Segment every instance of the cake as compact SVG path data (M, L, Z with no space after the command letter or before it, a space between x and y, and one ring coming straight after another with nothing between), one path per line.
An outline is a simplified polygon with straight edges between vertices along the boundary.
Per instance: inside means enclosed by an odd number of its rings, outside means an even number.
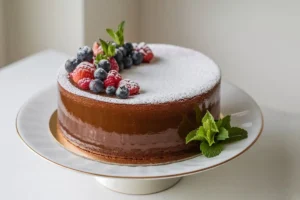
M221 75L218 66L210 59L199 52L182 47L164 44L150 44L146 46L152 54L151 60L142 63L118 74L120 78L118 85L114 85L117 90L117 96L109 95L107 79L102 81L104 90L100 91L92 83L92 77L87 78L83 81L75 83L72 74L63 66L59 69L57 78L59 95L58 102L58 129L70 143L89 153L96 154L105 162L124 164L156 164L173 162L188 158L199 153L199 146L192 143L186 144L185 137L190 131L198 127L197 121L200 113L204 113L208 110L216 120L220 116L220 93ZM96 57L94 48L91 63L95 62ZM89 66L83 66L93 70L95 75L94 63ZM121 84L124 79L126 84ZM130 84L133 79L135 84ZM123 94L128 94L125 99ZM125 92L122 94L122 86Z

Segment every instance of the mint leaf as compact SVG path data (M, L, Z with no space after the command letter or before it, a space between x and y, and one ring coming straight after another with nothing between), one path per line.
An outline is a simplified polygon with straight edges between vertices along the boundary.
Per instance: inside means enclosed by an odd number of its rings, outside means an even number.
M99 60L106 59L108 58L106 56L102 54L98 54L95 59L94 62L96 64L97 64L101 61Z
M215 143L214 139L214 135L217 133L211 131L211 130L206 131L202 125L197 131L197 135L200 141L206 141L209 145L210 146Z
M220 143L215 144L211 146L206 142L201 142L200 147L200 149L203 155L208 158L217 156L218 155L222 152L223 148L223 145Z
M231 128L230 121L231 121L231 117L232 116L228 115L223 118L217 121L217 127L219 128L223 127L228 130Z
M205 130L207 131L209 130L213 132L217 132L219 131L215 121L214 118L208 110L202 119L202 123Z
M194 109L196 116L196 122L198 126L201 126L202 124L201 119L202 121L202 116L201 111L199 107L199 106L196 105L194 108Z
M122 34L124 31L124 29L125 21L122 21L118 26L118 32L119 30Z
M221 131L219 132L216 139L219 140L227 140L225 139L229 138L229 134L227 130L223 127L222 126L219 130Z
M197 129L196 129L192 131L186 136L186 144L187 144L192 141L195 140L199 140L197 135L196 132L197 134Z
M117 37L115 33L112 29L106 29L106 31L111 37L115 42L117 39Z
M241 128L235 127L233 127L228 130L229 136L229 138L224 141L224 143L228 143L238 141L244 139L248 137L248 135L247 131Z
M108 45L104 40L100 39L101 46L105 55L108 55Z
M197 131L197 135L199 139L199 140L204 141L208 140L206 132L203 127L204 126L200 126L199 130L198 128Z
M115 46L114 46L110 44L109 43L108 50L108 56L111 57L115 55Z

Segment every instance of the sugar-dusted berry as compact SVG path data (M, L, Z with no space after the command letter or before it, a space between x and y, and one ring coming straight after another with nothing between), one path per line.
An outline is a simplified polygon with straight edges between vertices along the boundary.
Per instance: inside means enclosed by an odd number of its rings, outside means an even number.
M119 82L119 87L122 86L124 86L128 88L130 95L134 95L139 93L140 89L140 88L139 84L131 80L127 79L124 79Z
M125 86L122 86L118 87L118 88L116 92L116 96L119 98L123 99L127 99L129 97L129 93L130 93L127 87Z
M84 78L87 78L94 79L94 73L95 69L94 65L88 62L81 62L76 68L70 75L70 76L75 83L78 83L78 81Z
M92 80L91 78L83 78L79 80L77 84L80 89L85 90L89 90L89 85Z
M115 77L113 76L111 76L107 78L104 82L104 85L106 89L108 86L112 86L117 87L117 85L118 85Z
M89 87L89 88L92 92L97 93L103 92L105 91L104 87L104 83L100 80L99 79L95 79L91 81L90 80Z
M110 70L117 70L115 71L119 72L119 67L117 62L114 57L110 57L109 60L109 61L111 68Z

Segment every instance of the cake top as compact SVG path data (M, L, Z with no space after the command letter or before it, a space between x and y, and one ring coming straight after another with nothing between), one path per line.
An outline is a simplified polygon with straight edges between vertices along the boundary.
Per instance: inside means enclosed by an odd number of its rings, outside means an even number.
M129 70L123 70L122 75L123 79L135 80L141 88L138 95L130 96L126 99L122 99L105 95L97 94L82 90L74 86L69 79L69 75L64 66L59 69L58 76L58 83L66 90L74 94L96 100L110 103L125 104L156 104L183 100L197 96L205 93L212 89L220 80L221 76L220 70L216 64L211 59L197 51L177 46L162 44L148 44L155 56L149 64L142 64L138 66L134 66Z

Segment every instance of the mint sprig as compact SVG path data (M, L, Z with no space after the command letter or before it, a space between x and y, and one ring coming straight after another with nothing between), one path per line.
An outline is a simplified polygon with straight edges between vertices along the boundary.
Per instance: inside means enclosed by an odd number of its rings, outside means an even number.
M231 127L230 122L232 117L228 116L216 121L208 110L202 119L200 127L196 129L191 131L186 137L186 144L192 141L201 141L200 148L203 155L207 157L213 157L218 155L222 152L223 148L223 144L224 144L236 141L247 138L248 134L246 130L236 127ZM199 113L196 114L196 120L199 121Z
M117 32L112 29L106 29L107 32L116 44L121 46L124 45L124 29L125 21L122 21L118 26Z
M103 54L98 54L95 59L95 64L98 64L100 60L105 59L109 59L107 58L111 57L115 55L115 46L110 43L108 43L105 41L101 39L99 39L101 45L102 51L103 49Z

